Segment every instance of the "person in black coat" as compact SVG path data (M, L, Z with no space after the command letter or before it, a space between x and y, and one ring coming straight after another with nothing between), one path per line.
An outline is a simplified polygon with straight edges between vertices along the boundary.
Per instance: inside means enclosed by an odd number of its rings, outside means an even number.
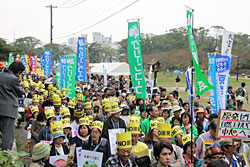
M111 154L110 147L109 143L107 139L101 137L103 126L103 122L98 121L94 121L92 124L91 131L89 139L84 142L82 148L82 149L87 150L93 151L95 152L99 152L103 153L102 166L104 166L106 161L107 161Z
M120 114L121 110L117 102L114 101L111 105L111 117L108 118L104 123L103 131L102 136L103 137L107 139L108 140L109 140L108 129L121 129L121 128L126 130L126 125L123 119L120 118Z
M15 121L18 117L18 97L22 97L23 93L22 87L20 85L20 81L19 77L20 75L25 69L24 65L20 62L15 62L10 65L8 69L3 72L0 72L0 124L1 142L0 146L3 150L12 149L12 145L14 141L14 137Z

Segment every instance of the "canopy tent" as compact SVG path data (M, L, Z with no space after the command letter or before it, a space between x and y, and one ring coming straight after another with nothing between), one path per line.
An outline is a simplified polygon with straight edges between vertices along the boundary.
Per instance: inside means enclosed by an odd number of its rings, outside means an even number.
M95 74L99 74L103 75L104 73L104 69L106 70L108 75L130 75L129 66L126 62L116 62L112 63L90 63L91 71L91 73Z
M180 74L183 73L179 70L175 70L174 69L173 74Z

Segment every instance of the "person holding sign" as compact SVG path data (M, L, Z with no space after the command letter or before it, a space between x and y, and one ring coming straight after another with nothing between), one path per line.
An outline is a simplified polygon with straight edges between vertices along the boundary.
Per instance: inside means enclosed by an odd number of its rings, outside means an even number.
M191 132L191 125L192 127L192 133L194 137L195 141L197 140L198 136L198 132L197 128L193 125L192 126L192 122L190 114L189 114L186 112L185 112L181 114L181 120L180 125L179 125L181 129L185 135L188 134L190 134Z
M103 132L102 136L107 139L109 140L108 129L119 129L121 128L126 129L126 125L123 119L120 118L120 114L121 110L117 102L115 101L114 100L111 104L111 117L108 118L104 123Z
M187 167L202 167L202 163L201 160L193 156L195 154L196 150L196 144L192 139L192 152L191 150L191 134L188 134L182 137L183 149L184 153L183 151L183 156ZM191 152L192 153L194 154L192 156ZM193 161L190 160L192 159Z
M63 125L61 121L56 121L51 123L51 127L53 136L53 142L51 143L51 147L50 156L67 155L69 152L68 148L63 142L63 141L65 137L65 135L63 133Z
M105 164L105 167L118 167L122 166L129 167L138 167L138 166L135 161L136 157L135 155L131 153L132 148L132 144L131 133L129 132L125 132L127 133L122 132L122 133L119 134L119 133L116 134L117 142L117 153L109 158Z
M97 121L92 122L91 131L89 139L84 141L82 147L83 150L88 150L96 152L100 152L103 153L102 164L102 166L105 166L105 163L110 156L110 148L109 143L107 139L101 137L102 132L103 128L103 122Z

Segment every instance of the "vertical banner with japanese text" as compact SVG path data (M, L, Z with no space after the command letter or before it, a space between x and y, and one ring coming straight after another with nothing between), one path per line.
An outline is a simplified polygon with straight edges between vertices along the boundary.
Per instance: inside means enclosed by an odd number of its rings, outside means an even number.
M61 90L61 81L60 74L60 70L57 70L55 71L56 79L57 90Z
M29 74L30 70L30 68L28 64L28 55L25 55L26 65L26 74Z
M37 68L37 56L35 56L34 59L35 72L37 74L36 70Z
M209 61L208 68L208 79L209 83L215 87L216 87L216 71L215 56L213 55L209 55L208 63ZM217 93L217 89L210 89L209 92L210 97L209 97L211 109L213 114L218 114L219 108L218 109Z
M31 57L31 74L35 74L36 71L35 66L35 61L34 57Z
M233 45L234 33L229 31L224 31L222 40L222 44L221 55L228 56L232 57L231 56L232 47Z
M44 53L44 76L50 76L50 71L51 57L51 50L45 50Z
M140 37L139 23L137 22L129 22L128 25L128 38L127 42L128 56L128 60L131 78L132 84L136 94L137 99L138 98L145 98L146 96L146 86L144 76L143 67L141 50Z
M217 98L218 108L221 109L226 109L226 104L227 99L226 95L227 95L228 86L230 71L231 58L229 56L217 55L215 56L216 72L216 82L217 94Z
M77 53L77 57L76 72L76 81L82 82L86 82L86 53L85 46L86 48L85 43L85 37L78 37Z
M211 89L215 89L214 88L207 80L201 71L199 67L199 63L198 54L192 30L191 19L192 21L192 12L188 10L187 11L187 26L189 42L190 50L192 58L192 60L194 68L196 75L196 81L195 92L197 95L201 95L205 92Z
M20 60L23 64L25 68L25 73L27 73L27 66L26 61L24 56L22 56Z
M9 67L12 62L13 53L9 53L8 66Z
M61 88L66 88L65 84L65 80L66 68L66 57L60 57L60 71L61 75L60 73L61 83L61 87L59 88L63 89Z
M191 94L192 83L192 79L191 75L192 73L192 68L188 68L185 74L186 76L186 80L187 92L189 103L189 107L191 112L193 112L192 107L192 101L191 97L192 99ZM195 121L194 114L195 113L191 114L193 116L192 120L193 122Z
M40 56L40 69L43 70L43 66L44 62L43 57L45 56Z
M75 98L75 84L76 68L76 57L74 56L67 56L66 59L66 69L65 84L67 85L65 85L67 89L67 94L70 99L71 100L74 96Z

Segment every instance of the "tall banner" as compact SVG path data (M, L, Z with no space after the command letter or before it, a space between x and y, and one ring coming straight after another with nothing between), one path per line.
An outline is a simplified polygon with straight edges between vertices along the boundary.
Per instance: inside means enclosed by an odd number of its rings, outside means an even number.
M16 57L15 61L19 62L20 61L20 57L19 53Z
M188 33L189 43L192 59L193 64L196 75L196 85L195 92L197 95L201 95L205 92L211 89L214 89L214 87L207 81L205 77L201 71L199 67L199 63L198 54L196 46L193 35L192 30L191 19L192 21L192 12L188 10L187 11L187 27Z
M216 55L215 57L216 71L216 82L217 96L217 100L219 108L220 109L226 109L226 105L227 97L226 97L228 89L228 85L230 73L231 57L227 56L220 55Z
M137 98L145 98L146 96L146 86L144 76L143 67L141 50L140 39L139 23L137 22L129 22L128 25L128 38L127 43L128 55L128 59L130 72L132 84L136 94Z
M76 81L82 82L86 82L86 55L85 46L86 48L85 43L85 37L78 37L77 55L76 74Z
M224 31L222 41L222 46L221 55L228 56L232 57L231 56L232 47L233 45L234 33L229 31Z
M190 112L193 112L192 107L191 91L192 85L192 79L191 75L192 73L192 69L190 68L188 68L185 74L186 75L186 79L187 93L189 101L189 104ZM195 121L194 114L195 113L191 114L192 116L193 123Z
M26 61L24 56L22 56L20 60L23 64L25 68L25 72L27 75L27 66Z
M63 89L61 88L66 88L65 83L66 68L66 57L60 57L60 72L61 84L60 88Z
M36 70L35 67L35 61L34 57L31 57L31 64L32 62L31 69L31 73L34 74L35 74Z
M66 59L66 74L65 81L67 90L67 94L70 99L71 100L74 96L75 98L75 84L76 68L76 57L74 56L67 56Z
M208 63L209 61L208 68L208 79L209 83L215 87L216 87L216 71L215 56L213 55L209 55L209 58ZM209 98L211 108L212 112L212 113L217 114L218 114L219 108L218 109L217 93L217 89L210 89L209 92L210 97Z
M44 76L50 76L50 71L51 57L51 50L45 50L44 53Z
M39 67L42 71L43 69L44 60L43 57L45 56L40 56L40 67Z
M13 53L9 53L8 66L9 67L12 62Z
M34 59L35 72L37 74L36 70L37 68L37 56L35 56Z
M60 70L57 70L55 71L56 79L57 90L61 90L61 81L60 74Z
M28 64L29 59L28 61L28 55L25 55L26 65L26 74L29 74L30 70L30 68Z
M103 63L103 67L104 81L104 87L107 87L107 69L106 71L105 67Z
M31 54L31 50L29 50L29 56L28 63L30 70L31 68L30 72L31 74L32 70L32 61Z

